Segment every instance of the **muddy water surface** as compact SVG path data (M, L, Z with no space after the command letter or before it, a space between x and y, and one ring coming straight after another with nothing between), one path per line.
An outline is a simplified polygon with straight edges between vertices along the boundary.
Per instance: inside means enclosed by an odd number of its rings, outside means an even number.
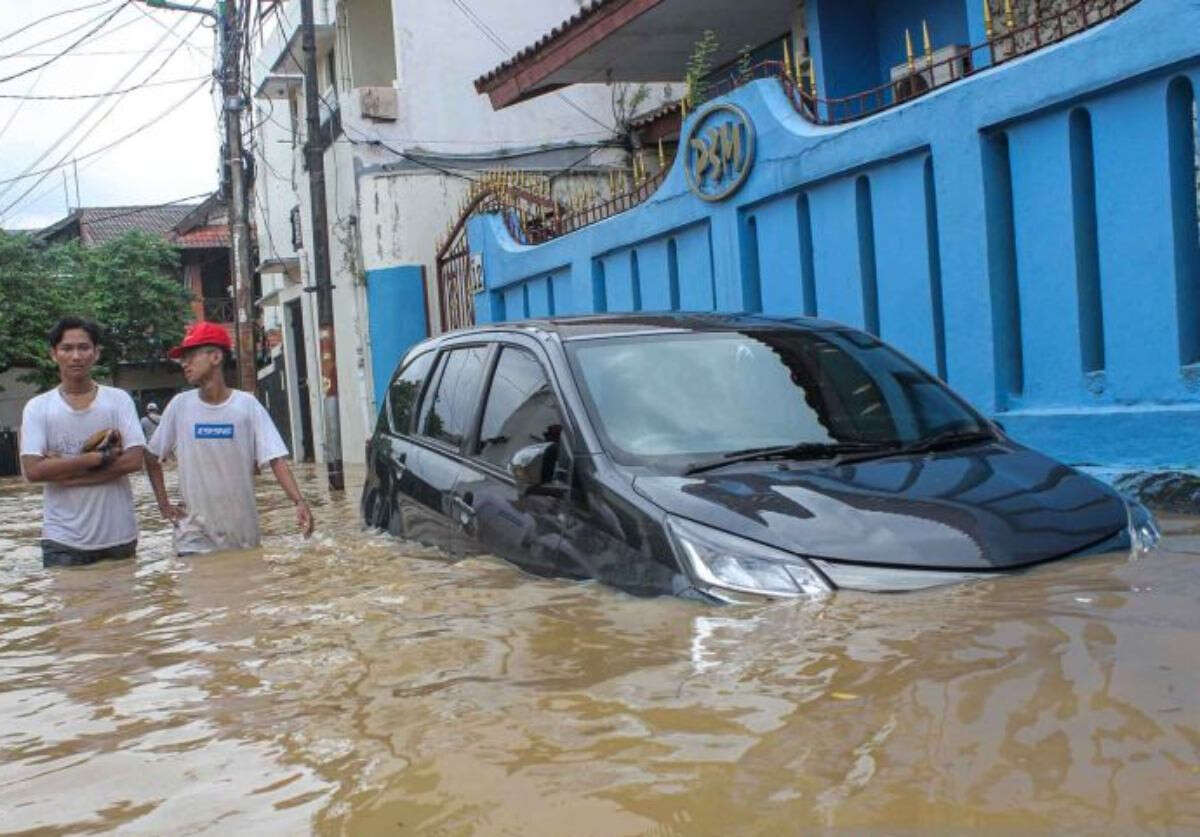
M895 596L840 594L819 603L717 609L669 599L639 600L595 584L533 579L499 561L475 558L452 565L417 547L358 528L355 491L330 499L315 468L300 475L316 506L319 535L307 543L295 536L291 508L271 484L260 485L267 539L261 551L176 560L142 477L136 481L143 535L137 561L48 573L39 566L40 492L13 480L0 482L0 831L178 833L198 832L508 834L780 834L814 829L1183 832L1200 830L1200 518L1164 518L1167 549L1139 561L1113 555L1070 562L991 582Z

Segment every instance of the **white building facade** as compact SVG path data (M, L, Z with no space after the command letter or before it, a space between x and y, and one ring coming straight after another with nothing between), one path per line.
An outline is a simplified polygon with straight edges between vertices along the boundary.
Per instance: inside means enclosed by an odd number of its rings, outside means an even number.
M610 87L589 84L495 113L472 81L542 33L546 20L561 19L579 10L574 0L536 0L522 4L485 5L434 0L314 0L329 243L339 390L337 415L327 415L317 344L317 299L313 292L312 217L303 153L306 133L299 0L278 3L261 45L254 41L252 131L256 157L255 200L264 325L271 336L273 362L260 376L280 372L290 418L292 447L297 458L327 459L322 443L326 421L338 423L343 462L360 464L377 415L377 401L396 362L408 346L439 328L436 262L438 240L455 221L472 186L486 171L519 170L566 183L591 173L601 183L610 168L624 164Z

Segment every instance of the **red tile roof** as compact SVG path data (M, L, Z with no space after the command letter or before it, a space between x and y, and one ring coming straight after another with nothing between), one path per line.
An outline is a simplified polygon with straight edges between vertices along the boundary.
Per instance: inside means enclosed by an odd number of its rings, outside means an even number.
M182 249L217 248L225 248L230 246L230 238L227 226L203 226L195 228L184 234L174 234L169 237L171 243Z

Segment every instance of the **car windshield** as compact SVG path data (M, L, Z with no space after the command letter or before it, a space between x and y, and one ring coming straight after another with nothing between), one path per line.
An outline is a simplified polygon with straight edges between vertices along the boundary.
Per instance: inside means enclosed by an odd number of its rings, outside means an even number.
M610 454L623 464L652 464L680 457L688 459L794 445L818 450L840 446L902 446L947 433L988 433L986 422L937 380L871 336L848 330L779 329L677 334L644 334L567 342L568 354L592 417Z

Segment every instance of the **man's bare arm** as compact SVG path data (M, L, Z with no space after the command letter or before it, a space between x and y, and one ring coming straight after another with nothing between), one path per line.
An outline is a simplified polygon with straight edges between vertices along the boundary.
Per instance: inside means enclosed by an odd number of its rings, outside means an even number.
M278 482L291 501L296 505L297 513L297 522L302 534L307 538L312 534L314 527L314 522L311 510L301 493L285 457L278 457L270 461L271 468Z
M144 456L146 472L161 513L167 520L174 522L182 518L185 512L182 504L175 505L171 503L166 489L162 466L157 456L147 451Z
M125 451L104 467L90 471L81 476L59 481L59 485L70 486L81 486L101 484L135 472L142 469L144 449L140 446L136 446Z
M77 455L47 457L36 455L22 455L20 459L23 473L27 481L34 483L51 482L57 483L80 477L104 464L104 456L98 450Z

